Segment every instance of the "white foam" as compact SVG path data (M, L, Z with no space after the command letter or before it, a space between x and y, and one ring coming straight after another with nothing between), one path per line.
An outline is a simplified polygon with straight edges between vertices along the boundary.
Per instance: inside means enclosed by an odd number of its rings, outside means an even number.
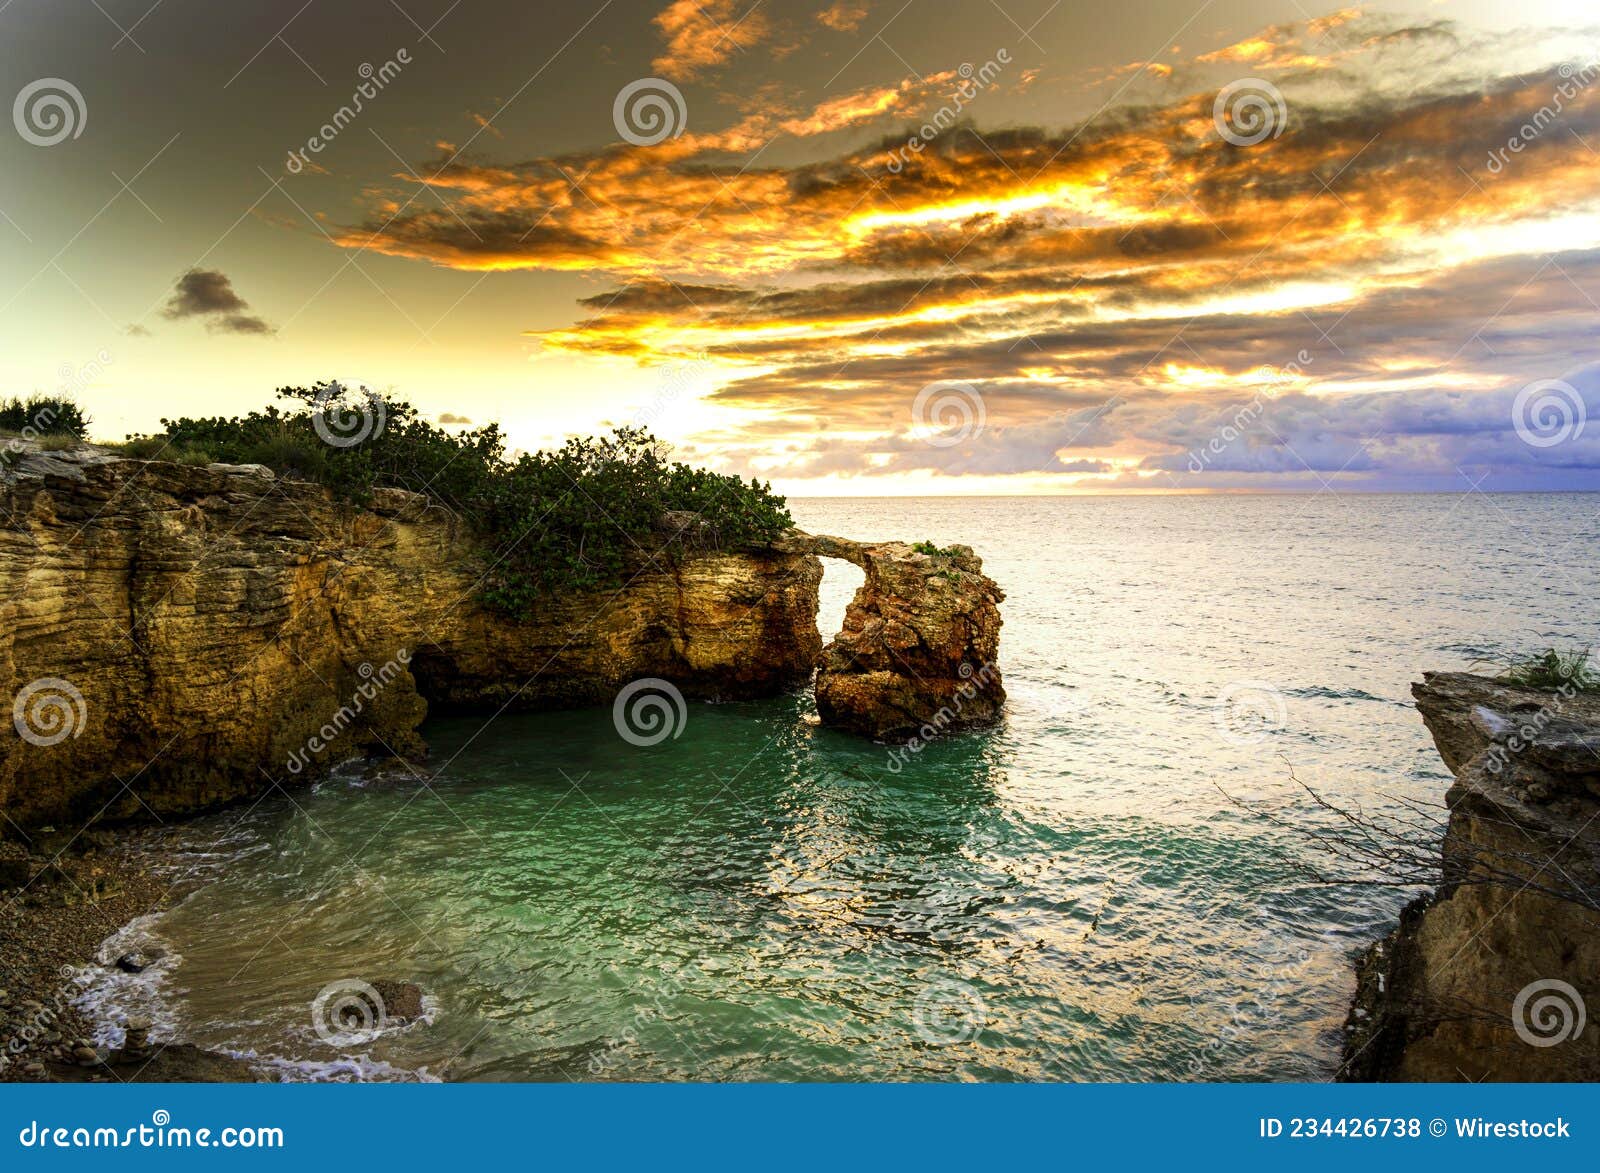
M147 1020L152 1042L176 1042L179 1022L177 1011L167 996L167 980L182 958L158 932L162 913L142 915L107 938L97 950L98 967L78 971L82 987L72 1003L92 1024L92 1041L100 1047L120 1047L124 1041L126 1023L130 1018ZM128 953L142 953L154 960L140 973L128 973L116 967L116 959Z
M443 1081L429 1072L426 1066L413 1070L397 1067L387 1062L360 1055L351 1054L328 1060L297 1059L274 1054L263 1056L252 1050L222 1052L249 1063L256 1072L276 1077L280 1082L414 1082L437 1083Z

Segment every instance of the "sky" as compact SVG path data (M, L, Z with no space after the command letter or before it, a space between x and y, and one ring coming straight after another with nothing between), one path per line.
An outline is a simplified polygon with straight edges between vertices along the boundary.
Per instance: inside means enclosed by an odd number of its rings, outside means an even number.
M551 3L502 0L0 0L0 76L13 119L0 135L0 395L70 392L106 440L157 428L162 417L240 413L270 403L275 388L333 379L397 394L448 428L498 421L521 449L628 424L648 426L688 461L763 479L791 495L1600 489L1600 17L1589 2L1522 0L1324 8L1305 0L1161 0L1092 6L1061 0L657 0Z

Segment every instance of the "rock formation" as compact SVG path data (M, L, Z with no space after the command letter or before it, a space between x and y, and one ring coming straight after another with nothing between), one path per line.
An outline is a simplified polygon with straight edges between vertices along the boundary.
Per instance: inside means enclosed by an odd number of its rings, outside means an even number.
M1449 812L1440 889L1404 910L1399 928L1362 958L1341 1077L1353 1080L1454 1081L1600 1080L1600 903L1600 697L1572 690L1532 690L1468 674L1429 674L1413 690L1419 710L1455 780L1446 797Z
M809 555L776 551L716 553L664 534L660 552L642 554L621 591L556 598L534 622L516 623L477 605L476 583L492 563L453 516L411 492L380 490L365 511L338 504L322 486L280 479L256 465L193 467L125 459L86 447L69 453L14 455L0 483L0 813L22 827L180 814L218 805L361 751L415 756L423 749L416 732L428 704L483 711L609 703L621 686L640 677L662 677L691 698L768 696L806 681L821 649L815 622L820 564Z
M966 545L932 553L898 542L867 544L832 537L799 535L785 547L850 561L863 569L866 579L847 609L841 633L824 650L815 685L817 710L825 723L874 738L919 737L926 740L948 731L994 723L1005 698L997 662L1002 590L982 572L981 560Z
M868 545L792 533L768 549L727 552L706 548L694 517L665 517L659 540L640 550L621 590L556 597L532 622L515 622L478 604L477 587L496 560L452 514L415 493L380 489L364 510L339 503L322 486L280 478L262 466L192 466L130 459L88 446L51 454L29 444L0 466L0 814L19 827L170 816L208 809L364 752L417 758L425 749L416 730L430 707L481 712L607 704L631 681L658 677L691 698L732 699L772 695L805 683L820 660L818 704L825 721L877 736L934 722L941 730L993 720L1003 695L994 665L1001 595L969 549L928 556L898 543ZM816 625L819 554L850 558L868 578L825 658Z

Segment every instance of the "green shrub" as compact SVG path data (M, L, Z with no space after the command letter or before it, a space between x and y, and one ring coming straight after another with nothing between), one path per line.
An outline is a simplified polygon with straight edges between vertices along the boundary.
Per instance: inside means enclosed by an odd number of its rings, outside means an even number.
M708 523L695 540L733 548L765 544L792 524L783 500L765 484L692 468L667 459L667 450L644 429L620 428L607 437L571 439L557 451L526 454L508 462L498 424L450 433L418 417L412 405L362 389L355 393L332 382L278 390L288 407L271 406L244 416L162 420L164 433L132 438L122 448L131 455L197 453L226 463L261 463L283 476L325 483L339 498L362 505L376 488L393 487L424 493L453 509L480 535L489 550L482 596L492 607L526 618L550 595L573 590L607 590L622 587L631 568L662 550L660 526L665 513L689 510Z
M1588 664L1590 652L1586 650L1563 653L1551 648L1541 653L1512 661L1498 679L1531 688L1558 689L1567 686L1581 692L1600 692L1600 674Z
M912 547L914 551L926 555L940 557L953 557L957 552L952 548L941 548L931 541L926 540L915 543Z
M107 445L112 449L134 459L146 460L155 459L174 459L171 442L162 436L131 436L121 443Z
M62 397L34 395L25 400L15 397L0 402L0 430L39 437L57 435L66 435L81 439L86 435L91 420L73 401Z

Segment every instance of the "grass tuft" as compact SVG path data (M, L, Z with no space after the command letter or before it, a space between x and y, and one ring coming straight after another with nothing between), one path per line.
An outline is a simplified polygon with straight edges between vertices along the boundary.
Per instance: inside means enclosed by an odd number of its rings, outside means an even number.
M1590 650L1563 652L1550 648L1541 653L1512 660L1497 679L1526 687L1552 690L1569 687L1581 692L1600 692L1600 673L1589 664Z

